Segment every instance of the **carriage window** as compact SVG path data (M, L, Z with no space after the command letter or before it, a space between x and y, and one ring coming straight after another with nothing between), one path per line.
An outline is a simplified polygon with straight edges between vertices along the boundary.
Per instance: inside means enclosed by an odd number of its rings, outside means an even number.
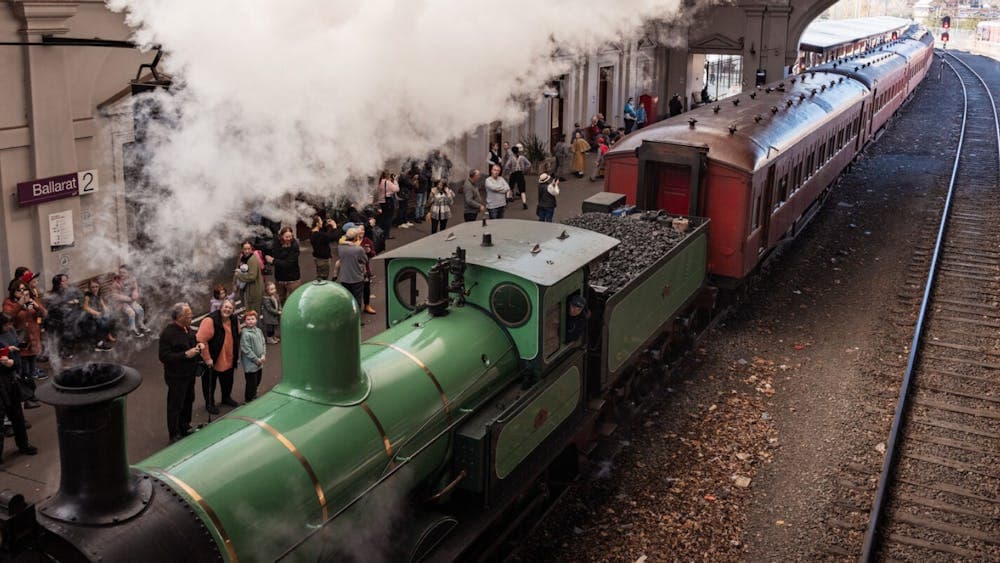
M425 274L416 268L408 267L401 270L396 276L394 284L395 295L400 304L406 308L412 310L423 304L426 300L428 292L428 283Z
M786 201L788 196L788 175L786 172L781 178L778 183L777 188L777 192L775 204L775 208L779 207L782 203Z
M750 231L752 232L758 228L760 224L760 216L761 202L762 198L761 195L757 195L754 200L751 217L751 227Z
M834 157L835 151L835 146L834 142L835 140L833 136L832 135L828 142L828 158L832 159Z
M818 162L817 168L821 168L823 163L825 162L826 150L826 144L824 143L819 147Z
M803 163L799 162L794 169L792 190L793 192L801 187L802 179L802 164Z
M806 173L806 177L811 177L815 170L814 166L815 160L815 153L810 153L807 158Z

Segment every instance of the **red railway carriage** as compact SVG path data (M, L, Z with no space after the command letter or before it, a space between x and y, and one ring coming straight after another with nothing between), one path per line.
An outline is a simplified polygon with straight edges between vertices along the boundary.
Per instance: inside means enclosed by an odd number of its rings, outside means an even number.
M925 75L931 62L933 40L923 27L913 26L902 38L865 53L822 65L808 72L718 102L639 130L618 143L605 157L605 191L624 194L629 204L710 218L708 270L722 286L744 279L783 238L794 236L817 210L829 186L891 116Z
M931 59L932 51L929 47L931 39L929 33L921 40L904 38L865 53L824 64L814 69L848 76L863 83L871 90L872 102L869 106L869 112L865 117L865 139L870 140L875 134L901 106L903 102L925 75Z
M866 124L864 139L872 139L901 105L906 95L907 83L907 60L890 51L876 50L858 56L821 66L816 69L852 77L866 85L871 90L872 103L868 105L868 113L863 117ZM823 68L828 66L833 68Z
M908 79L907 94L913 91L926 75L932 61L933 50L931 48L933 41L933 37L929 33L919 40L911 40L901 41L896 50L899 54L907 58L908 62L907 79Z
M854 157L869 91L863 85L838 74L817 72L771 84L766 88L729 98L645 128L624 139L605 156L605 191L625 194L628 202L643 208L659 208L674 213L704 216L712 219L709 240L709 272L715 276L735 280L743 279L782 238L793 234L816 209L820 195Z

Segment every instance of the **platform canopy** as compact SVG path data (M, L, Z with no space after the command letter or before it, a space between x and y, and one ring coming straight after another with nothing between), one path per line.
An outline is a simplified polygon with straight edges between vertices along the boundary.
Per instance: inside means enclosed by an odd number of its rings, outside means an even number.
M900 31L911 25L911 21L907 19L888 16L880 16L843 20L831 20L815 21L806 28L801 38L799 47L800 51L822 52L895 31Z
M490 268L509 273L543 286L551 286L603 255L620 243L617 239L590 230L554 223L508 219L504 220L488 220L485 228L481 221L465 222L380 255L376 258L389 260L403 258L436 259L450 257L458 246L466 249L466 264ZM485 234L491 234L492 246L481 246Z

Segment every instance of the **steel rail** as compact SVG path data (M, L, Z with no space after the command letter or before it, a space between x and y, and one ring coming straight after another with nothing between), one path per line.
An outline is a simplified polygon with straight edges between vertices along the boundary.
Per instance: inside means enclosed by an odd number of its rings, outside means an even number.
M963 65L968 70L982 83L990 100L994 116L995 131L998 143L997 175L1000 179L1000 117L998 117L998 111L996 102L988 85L981 75L974 70L970 65L960 58L948 52L947 55Z
M946 59L942 59L959 79L963 92L963 109L961 131L946 198L919 313L902 384L886 449L886 453L867 528L860 561L867 563L872 562L881 540L878 533L884 513L892 473L895 467L900 431L908 403L912 381L932 292L949 216L967 127L969 103L969 95L965 83L953 65ZM944 54L960 62L980 80L989 95L997 128L998 143L1000 143L1000 124L997 120L997 109L988 85L974 70L958 58L946 53ZM1000 162L998 162L998 173L1000 173Z

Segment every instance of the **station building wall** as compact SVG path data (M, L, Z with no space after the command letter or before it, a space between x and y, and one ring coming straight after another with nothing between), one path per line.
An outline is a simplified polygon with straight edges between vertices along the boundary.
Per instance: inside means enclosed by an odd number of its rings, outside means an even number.
M120 164L110 150L111 136L118 133L105 127L97 105L127 87L142 63L149 63L153 56L130 49L34 45L30 46L0 46L0 220L0 273L6 283L17 266L24 265L41 274L45 280L62 271L78 280L111 270L128 257L101 253L84 256L83 241L100 233L106 239L125 241L124 195L120 187ZM55 2L40 0L14 0L0 3L0 41L40 43L43 35L126 40L130 33L121 15L108 12L102 0L80 0L73 2ZM93 169L98 170L99 192L26 206L17 204L17 183ZM54 250L51 245L49 214L71 213L75 245Z

